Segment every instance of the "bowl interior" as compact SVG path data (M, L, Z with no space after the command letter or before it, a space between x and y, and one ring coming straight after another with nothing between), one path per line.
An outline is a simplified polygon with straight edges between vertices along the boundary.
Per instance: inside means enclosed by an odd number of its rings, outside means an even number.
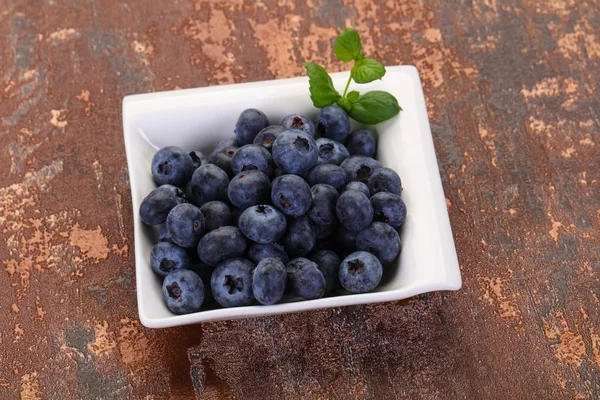
M147 318L182 318L172 314L163 303L161 292L161 280L152 273L149 264L150 250L156 241L157 229L145 225L137 218L139 205L145 196L156 187L150 173L151 160L157 149L171 144L190 150L201 150L208 156L219 141L234 136L234 127L239 113L247 108L257 108L264 112L272 124L276 124L285 116L292 113L304 114L314 119L319 111L311 103L306 78L290 79L131 96L124 101L125 140L127 151L135 219L135 241L140 313ZM420 286L422 291L444 288L443 283L453 279L456 287L456 272L443 265L448 254L455 256L451 264L456 260L445 204L419 81L413 68L388 72L384 80L368 84L368 90L387 90L395 95L403 109L399 116L389 121L370 128L378 133L378 158L383 165L397 171L403 182L403 197L408 209L407 219L401 231L402 251L396 263L387 267L381 285L371 294L340 296L349 297L372 296L377 293L403 291ZM347 79L347 72L332 75L335 87L343 88ZM335 299L320 299L303 303L323 302L323 306L335 305ZM243 316L243 310L237 309L236 317ZM364 85L353 89L364 91Z

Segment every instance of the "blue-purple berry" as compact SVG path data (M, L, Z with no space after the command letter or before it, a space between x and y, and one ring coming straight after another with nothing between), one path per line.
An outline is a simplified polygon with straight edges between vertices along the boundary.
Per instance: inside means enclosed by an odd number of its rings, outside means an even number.
M272 183L271 198L273 205L286 215L291 216L300 216L306 213L310 208L312 200L312 195L310 187L306 181L297 175L287 174L274 179Z
M269 305L277 303L283 296L286 288L287 274L286 268L283 262L278 258L265 258L258 263L252 274L252 289L254 297L262 304Z
M396 229L400 228L404 224L407 213L407 209L405 204L401 197L398 195L386 192L380 192L373 195L370 200L373 207L374 213L373 221L386 223Z
M389 168L382 168L377 170L372 173L368 180L368 185L371 195L381 192L388 192L397 195L401 195L402 189L402 185L401 180L398 174L393 170Z
M241 146L252 143L260 131L268 126L269 122L265 114L258 110L254 109L246 109L239 116L235 126L235 133L238 142Z
M369 157L374 157L376 153L376 139L374 134L370 131L366 129L362 128L354 131L350 133L348 137L346 142L346 146L348 150L351 155L361 155Z
M245 238L238 228L231 226L225 226L209 232L200 239L197 249L199 257L203 263L211 266L215 266L226 259L243 256L247 247L247 243Z
M316 132L321 136L326 137L341 142L345 141L350 132L350 121L348 116L344 110L337 105L333 104L322 108L319 113L316 124Z
M370 226L364 229L357 235L356 242L356 247L358 250L367 251L377 257L382 264L390 263L397 258L401 250L401 240L396 230L386 223L378 222L373 222Z
M239 229L247 238L255 242L265 244L271 244L282 238L286 230L287 224L286 218L280 211L269 205L262 204L247 208L241 215L238 222Z
M243 209L258 204L263 203L269 200L271 192L271 183L268 177L263 172L256 170L243 171L234 176L228 187L228 197L231 203L236 207Z
M152 249L150 256L150 264L153 271L160 276L167 276L172 271L178 269L183 269L188 268L189 262L189 257L186 250L170 242L158 242Z
M148 225L158 225L163 224L166 220L168 215L172 208L180 204L187 202L186 196L182 190L172 185L165 184L151 191L143 200L140 206L139 213L142 222Z
M301 174L306 172L316 165L318 157L317 147L313 137L306 133L296 130L287 130L278 136L273 145L272 150L273 159L278 168L289 174Z
M344 160L350 156L350 155L346 147L341 143L337 141L327 138L322 137L315 141L317 146L318 152L318 156L317 165L326 164L331 164L340 165Z
M183 186L190 178L193 171L193 161L189 154L180 148L175 146L167 146L156 152L153 157L151 167L152 175L154 182L158 185L170 184L176 186Z
M204 284L201 278L194 272L187 270L174 270L165 277L162 286L163 297L168 308L175 314L186 314L199 311L204 301L205 297Z
M233 307L250 305L254 299L252 288L252 271L255 267L253 263L243 258L238 257L225 260L218 264L213 273L211 279L211 289L215 300L223 307Z
M282 126L288 129L294 129L302 131L308 134L313 137L315 136L315 126L313 122L307 117L299 114L292 114L283 118L281 122Z
M372 205L367 196L360 192L350 190L341 194L336 205L336 212L339 222L348 229L355 231L359 231L367 227L372 221L374 213Z
M339 269L339 279L342 287L351 293L365 293L374 290L378 285L383 274L383 268L379 260L373 254L363 251L357 251L346 257L342 262Z
M169 212L165 225L166 225L172 240L175 244L185 248L192 248L197 246L198 242L204 233L204 216L198 207L188 203L184 203L176 206Z
M305 299L316 299L324 296L326 288L326 281L322 273L318 268L317 264L306 258L297 258L288 262L286 266L288 281L291 287L296 294Z

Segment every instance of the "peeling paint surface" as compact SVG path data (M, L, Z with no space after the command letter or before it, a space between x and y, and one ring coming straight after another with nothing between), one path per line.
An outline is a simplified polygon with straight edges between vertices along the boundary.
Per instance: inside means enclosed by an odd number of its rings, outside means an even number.
M34 2L5 0L0 8L0 169L0 283L0 399L192 398L308 399L600 399L600 146L600 8L597 1L566 0L506 2L494 0L452 1L273 0L267 1L181 0L168 7L138 0L132 2L52 0L40 7ZM139 323L136 304L131 203L121 124L121 100L127 94L299 76L304 73L301 62L316 61L332 72L348 68L332 55L333 38L343 27L354 27L362 34L364 51L387 65L412 64L419 69L463 278L463 290L455 293L433 293L398 302L159 330L146 329Z

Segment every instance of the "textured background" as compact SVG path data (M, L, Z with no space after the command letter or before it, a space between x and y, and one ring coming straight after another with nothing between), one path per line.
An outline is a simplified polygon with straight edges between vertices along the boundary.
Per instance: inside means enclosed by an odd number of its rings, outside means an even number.
M62 399L93 398L183 398L197 394L202 398L302 398L545 399L600 398L600 195L598 178L600 159L600 4L596 1L557 0L540 2L519 0L421 1L184 1L164 2L96 0L0 1L0 194L0 398ZM314 59L333 72L343 67L332 58L331 41L344 26L353 26L362 34L365 51L389 65L414 63L421 73L464 281L462 292L424 295L407 301L233 322L213 323L168 330L147 330L139 324L136 311L131 202L121 128L121 98L127 94L303 75L300 62Z

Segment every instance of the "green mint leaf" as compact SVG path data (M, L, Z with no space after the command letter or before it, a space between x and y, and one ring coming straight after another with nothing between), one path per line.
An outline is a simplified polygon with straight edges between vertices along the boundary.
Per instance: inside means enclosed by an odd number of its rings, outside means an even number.
M354 103L358 101L360 95L358 91L352 91L348 93L346 97L350 103Z
M356 61L351 71L352 77L354 81L360 84L368 83L382 78L386 72L385 67L379 62L373 59L367 58L361 59L363 60Z
M357 102L353 103L349 113L350 116L357 121L365 124L374 125L389 119L398 114L401 109L395 97L389 93L384 91L371 91L361 96Z
M331 78L324 68L313 62L308 62L303 64L307 70L309 78L309 89L314 106L320 108L333 104L340 98L340 94L334 88Z
M348 99L344 97L340 97L337 101L337 104L341 107L348 113L350 112L352 106Z
M357 31L350 29L346 29L336 38L334 46L334 52L338 59L344 62L348 62L357 59L361 54L361 44L360 37Z

